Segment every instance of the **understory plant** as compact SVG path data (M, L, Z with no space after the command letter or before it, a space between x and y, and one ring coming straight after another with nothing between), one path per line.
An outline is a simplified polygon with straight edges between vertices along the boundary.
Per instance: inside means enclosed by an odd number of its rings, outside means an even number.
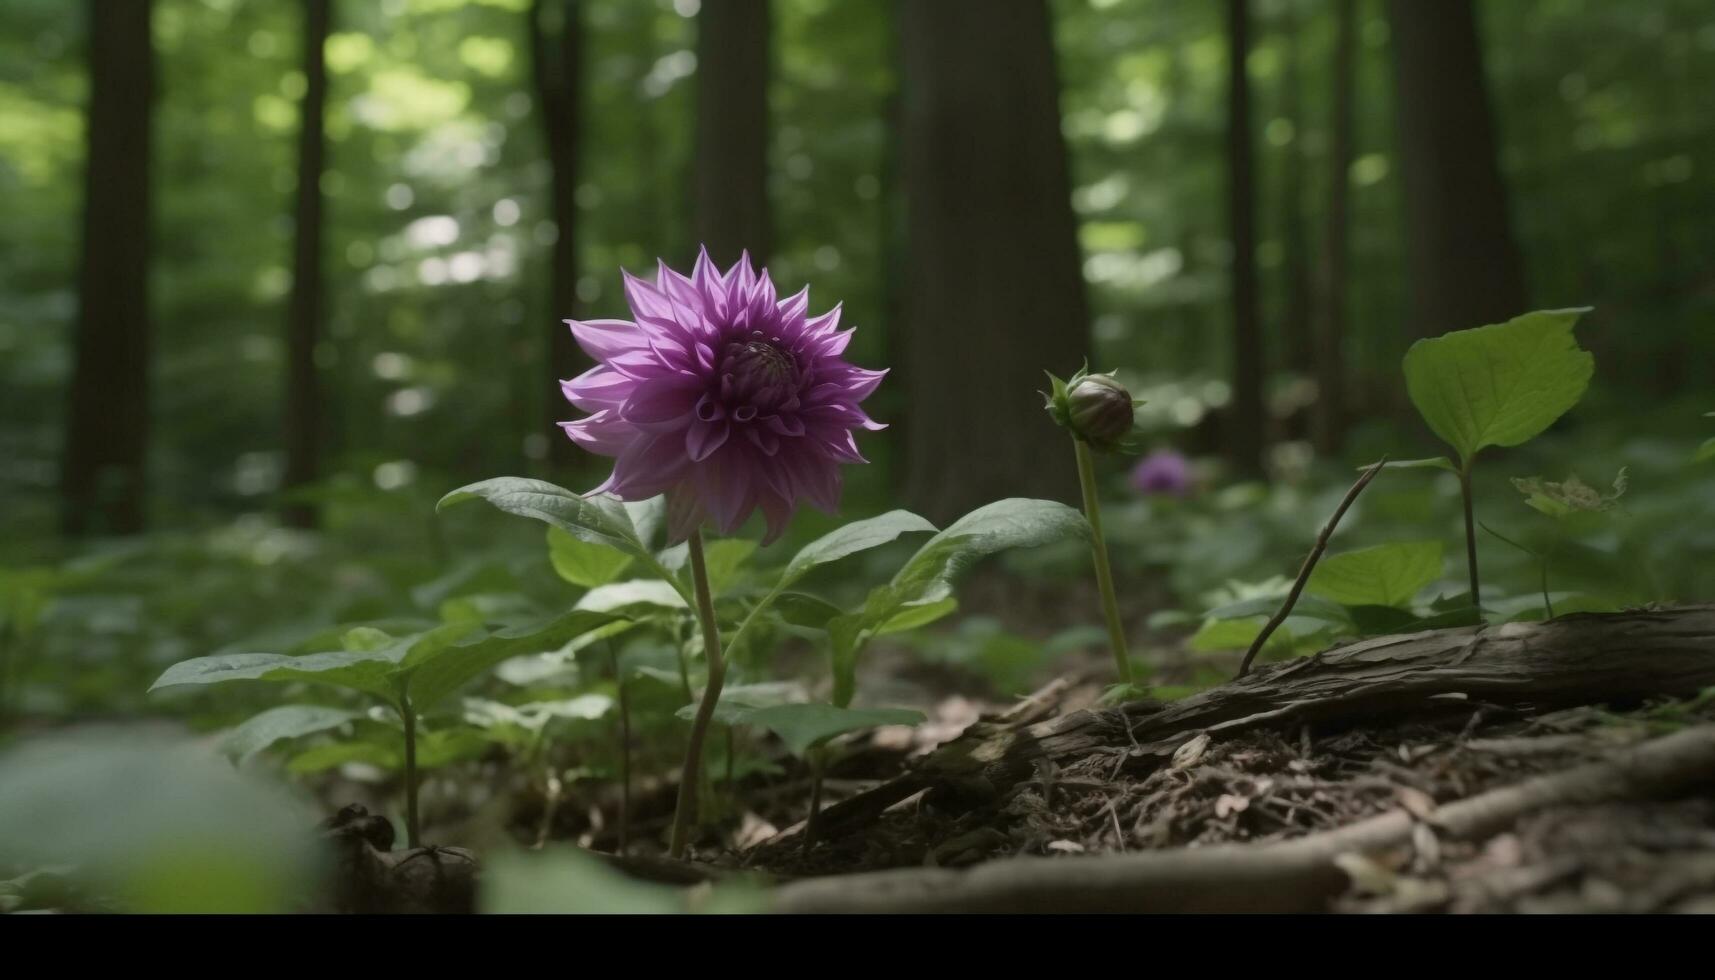
M1519 447L1543 432L1582 399L1593 373L1593 357L1578 346L1572 331L1578 319L1589 307L1527 313L1504 323L1450 332L1439 337L1419 340L1407 351L1403 364L1409 397L1431 430L1454 449L1456 459L1437 457L1389 463L1390 468L1433 467L1457 474L1463 502L1470 604L1481 610L1476 529L1471 477L1477 454L1489 447Z
M902 621L924 623L950 610L950 580L957 570L983 554L1083 531L1084 523L1071 509L1051 502L1008 500L980 509L936 536L856 613L789 590L817 567L936 527L914 514L900 510L842 526L802 548L768 589L746 604L736 619L723 621L713 586L704 526L732 536L758 510L765 520L764 545L778 538L802 501L832 514L839 504L842 465L865 462L852 437L857 430L882 428L859 407L885 376L842 360L852 332L838 330L839 308L811 318L807 289L781 299L766 272L754 272L747 255L722 273L703 250L688 277L661 264L653 284L624 273L624 290L633 320L566 321L596 366L563 386L564 395L588 416L561 425L574 443L615 460L610 478L583 495L537 480L507 478L485 481L448 493L441 506L479 497L506 512L545 521L578 541L606 548L652 572L694 615L706 677L691 717L669 847L671 857L684 855L695 816L707 735L721 708L730 652L747 649L776 618L810 623L828 634L834 670L833 704L742 706L729 699L729 720L775 730L798 752L807 752L839 732L909 717L895 713L882 718L851 711L851 678L858 653L869 638ZM655 551L637 518L661 514L669 551L683 545L688 583Z
M1065 381L1049 372L1051 391L1044 394L1047 410L1055 422L1071 434L1085 515L1092 532L1090 538L1093 563L1118 682L1109 697L1122 701L1141 692L1134 683L1124 627L1119 615L1117 597L1101 522L1100 499L1092 454L1120 451L1131 453L1139 451L1135 429L1135 411L1140 402L1111 374L1090 374L1086 365Z

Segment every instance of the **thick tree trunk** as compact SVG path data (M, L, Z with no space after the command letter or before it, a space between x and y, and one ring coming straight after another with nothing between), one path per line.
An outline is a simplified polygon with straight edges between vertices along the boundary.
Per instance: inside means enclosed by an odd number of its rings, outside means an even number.
M79 276L79 315L75 335L62 475L62 528L69 534L138 532L145 526L150 343L147 278L150 243L150 127L154 83L151 41L151 0L122 3L92 0L88 3L90 91L82 255Z
M941 0L899 5L902 80L901 173L906 202L908 265L903 326L909 426L902 426L907 447L905 493L912 507L942 523L998 496L1032 496L1074 501L1077 493L1071 445L1041 409L1045 369L1064 376L1077 369L1089 350L1087 312L1062 134L1050 18L1044 0Z
M532 68L551 171L550 209L556 230L549 271L551 313L547 349L547 377L543 379L544 430L548 436L550 468L562 471L580 458L576 447L555 424L575 416L560 393L559 381L575 377L592 365L578 347L563 320L575 316L576 284L578 276L576 191L580 172L579 162L583 67L582 4L576 0L534 0L527 15Z
M771 226L767 187L769 49L771 36L769 0L706 0L698 13L695 166L695 234L717 265L726 268L746 250L760 265L771 249Z
M1264 404L1264 355L1259 317L1256 249L1254 148L1251 127L1251 92L1247 64L1250 47L1250 21L1249 0L1228 0L1228 27L1229 58L1227 144L1229 238L1231 242L1233 319L1232 340L1232 409L1226 438L1229 458L1237 472L1249 474L1261 473L1267 419Z
M1409 322L1417 337L1503 321L1527 310L1527 296L1522 259L1511 230L1505 186L1499 170L1497 143L1472 0L1390 0L1388 9L1393 40L1399 149L1403 182L1411 299Z
M301 123L298 147L298 177L295 198L295 231L292 286L288 306L287 343L287 378L284 426L286 456L283 486L288 492L315 483L320 469L321 385L316 360L316 350L323 328L323 199L319 182L325 166L324 114L328 81L323 53L330 28L330 0L304 0L303 65L306 87L301 106ZM309 502L289 501L281 512L286 525L305 528L317 525L318 509Z
M1312 439L1318 453L1331 456L1341 449L1346 427L1345 340L1347 334L1350 176L1354 139L1356 0L1336 0L1336 33L1334 55L1328 194L1324 230L1317 280L1316 319L1314 327L1314 375L1319 393L1312 411Z

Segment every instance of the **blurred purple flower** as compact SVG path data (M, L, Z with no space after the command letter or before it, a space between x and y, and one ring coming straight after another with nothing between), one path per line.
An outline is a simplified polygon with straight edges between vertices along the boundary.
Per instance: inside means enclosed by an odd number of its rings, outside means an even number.
M854 429L883 429L857 406L876 389L886 372L865 370L841 360L852 331L838 332L839 306L818 317L807 317L808 289L780 300L765 270L755 274L747 253L723 275L703 250L688 278L660 263L655 284L624 273L625 294L635 320L567 320L579 345L599 364L562 387L567 400L590 416L561 425L576 443L595 454L617 457L611 477L590 493L607 492L631 501L667 494L669 540L682 541L707 519L722 533L732 533L759 507L768 522L765 543L780 536L801 499L830 514L837 506L842 487L841 464L866 462L853 441Z
M1141 460L1133 469L1130 476L1131 486L1140 493L1170 495L1183 497L1189 494L1192 485L1189 461L1186 457L1176 451L1168 449L1155 451Z

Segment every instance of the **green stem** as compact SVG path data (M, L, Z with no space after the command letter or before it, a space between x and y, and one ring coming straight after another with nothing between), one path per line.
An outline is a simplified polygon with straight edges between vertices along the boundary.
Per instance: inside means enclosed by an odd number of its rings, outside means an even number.
M629 707L625 679L621 673L618 655L611 641L605 640L616 681L619 722L619 770L622 787L621 805L618 817L618 852L622 855L627 854L629 842L629 817L631 806L630 750L631 745Z
M1470 461L1466 460L1459 473L1463 504L1471 601L1474 608L1481 609L1477 551L1472 491L1470 476Z
M1086 517L1091 528L1094 563L1118 678L1121 684L1129 686L1133 680L1124 631L1119 616L1117 600L1102 528L1092 455L1088 446L1083 440L1073 437Z
M404 725L406 820L407 847L412 848L420 847L416 750L416 720L414 710L408 694L401 692L399 710Z
M677 804L670 841L669 856L675 859L683 858L688 841L691 821L696 810L697 787L700 778L704 742L724 681L725 666L722 659L720 639L706 567L701 535L699 530L692 532L688 542L697 609L703 632L705 653L708 663L708 679L693 722L681 776Z
M817 834L824 779L825 766L824 747L818 746L810 750L808 759L812 773L812 792L809 812L806 822L802 846L806 849L813 845Z

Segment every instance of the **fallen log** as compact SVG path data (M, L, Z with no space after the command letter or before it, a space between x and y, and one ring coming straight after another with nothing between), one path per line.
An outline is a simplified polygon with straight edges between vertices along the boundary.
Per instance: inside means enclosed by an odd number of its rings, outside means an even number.
M1401 808L1333 831L1269 845L1232 845L1121 855L1058 858L1024 857L1001 859L966 870L914 868L802 880L775 891L771 910L783 913L1322 912L1349 884L1336 860L1344 856L1410 845L1419 820L1444 839L1482 839L1508 827L1527 814L1553 806L1630 799L1658 799L1709 787L1715 779L1715 725L1702 725L1619 751L1602 761L1529 780L1435 808L1420 818Z
M1261 668L1235 680L1171 704L1145 699L1111 707L1095 707L1046 721L1023 724L980 724L928 756L913 772L826 809L818 820L823 840L860 830L892 806L927 789L936 803L956 808L981 805L1032 776L1041 759L1063 766L1096 753L1128 755L1127 765L1141 769L1164 763L1187 741L1204 733L1214 737L1256 727L1336 726L1380 719L1392 724L1477 703L1544 710L1567 705L1638 702L1652 697L1687 696L1715 683L1715 604L1619 613L1566 615L1549 621L1445 629L1363 640L1303 658ZM798 845L794 829L759 845L752 862L764 865L776 849Z

